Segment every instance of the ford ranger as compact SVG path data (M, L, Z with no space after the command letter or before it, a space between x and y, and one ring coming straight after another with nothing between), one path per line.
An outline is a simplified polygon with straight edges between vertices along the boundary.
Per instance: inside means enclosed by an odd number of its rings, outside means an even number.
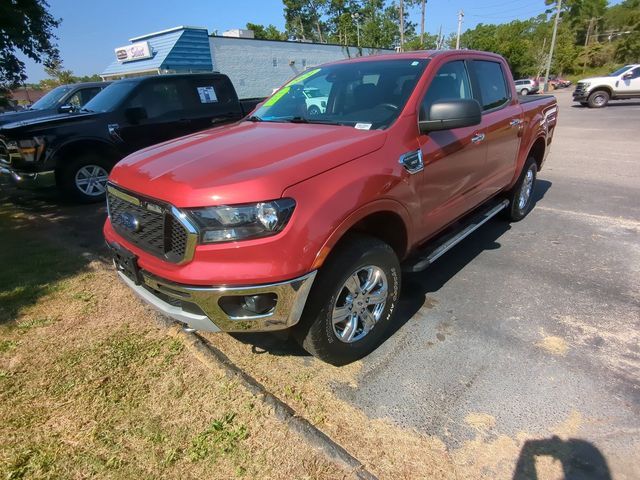
M190 329L214 332L266 332L288 328L306 350L325 361L341 366L365 356L383 340L394 320L400 294L402 269L420 272L459 241L499 212L514 222L523 218L531 209L536 176L549 151L556 123L557 105L553 96L518 97L507 62L497 54L469 51L440 51L392 54L346 60L310 69L284 85L242 121L150 147L128 156L112 170L107 188L108 214L104 231L119 277L145 301ZM326 109L309 116L305 91L314 87L327 94Z

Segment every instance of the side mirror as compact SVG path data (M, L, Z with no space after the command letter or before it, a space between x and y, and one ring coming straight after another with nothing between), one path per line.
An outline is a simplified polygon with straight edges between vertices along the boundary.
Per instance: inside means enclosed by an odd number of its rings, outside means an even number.
M625 73L622 77L622 79L627 80L632 79L633 77L633 75L630 71L629 73Z
M421 109L420 113L419 126L420 133L424 134L435 131L466 127L481 124L482 112L480 105L476 99L456 99L454 100L443 100L434 102L430 108L428 118L425 111Z
M73 105L66 104L61 106L58 108L59 113L70 113L74 111L75 109Z
M133 124L136 124L143 120L147 118L147 113L145 108L141 107L130 107L125 110L124 114L128 121Z

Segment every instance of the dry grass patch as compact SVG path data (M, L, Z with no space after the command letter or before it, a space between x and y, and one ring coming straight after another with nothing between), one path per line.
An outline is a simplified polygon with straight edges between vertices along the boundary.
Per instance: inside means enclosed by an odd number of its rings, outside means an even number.
M55 256L32 264L30 252L42 245L26 240L32 236L26 228L13 228L12 217L0 209L0 253L21 245L20 255L8 254L11 274L0 274L0 292L3 307L0 322L0 437L0 477L5 478L301 478L345 478L346 473L334 467L273 418L269 410L222 372L205 367L188 353L183 344L154 322L153 317L117 280L111 269L99 262L75 261L76 251L47 242L45 256ZM57 265L76 265L55 275L42 271ZM33 284L38 292L29 291Z

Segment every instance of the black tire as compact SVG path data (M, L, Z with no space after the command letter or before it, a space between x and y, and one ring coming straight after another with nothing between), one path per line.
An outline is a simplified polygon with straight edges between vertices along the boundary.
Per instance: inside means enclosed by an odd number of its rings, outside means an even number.
M294 327L293 334L304 349L319 359L334 365L344 365L360 359L372 351L383 341L391 323L393 314L397 308L401 283L401 271L397 256L389 245L373 237L361 235L351 235L342 241L319 271L315 280L302 316L300 323ZM380 305L381 313L378 320L367 333L360 329L361 338L357 339L357 333L351 344L337 337L341 322L333 323L334 307L339 306L337 302L345 302L346 283L351 276L369 266L376 267L384 273L387 287L385 304ZM356 299L351 299L354 308L369 308L356 305ZM346 326L352 317L348 316L344 321ZM366 299L362 295L358 301ZM377 292L384 292L382 287ZM376 310L374 305L370 311ZM348 329L345 325L343 332Z
M56 172L57 184L63 194L73 201L86 204L104 201L105 197L106 178L104 174L108 174L111 170L113 166L113 162L92 153L84 153L67 163L63 159L61 168ZM96 172L96 177L89 177L87 186L80 185L87 176L83 172Z
M321 114L321 111L319 107L315 105L311 105L308 109L308 115L311 116L316 116Z
M503 217L508 220L514 222L520 221L528 214L532 207L538 168L534 157L529 157L525 164L521 173L514 187L508 192L507 197L509 201L509 205L504 211ZM521 194L524 188L529 188L529 192L526 196L526 201L521 202ZM531 181L528 187L528 179ZM530 172L531 177L528 176Z
M529 90L527 88L523 88L520 93L521 95L525 96L529 94Z
M604 90L598 90L592 93L591 93L588 99L588 106L591 108L602 108L606 106L610 100L610 96L608 92Z

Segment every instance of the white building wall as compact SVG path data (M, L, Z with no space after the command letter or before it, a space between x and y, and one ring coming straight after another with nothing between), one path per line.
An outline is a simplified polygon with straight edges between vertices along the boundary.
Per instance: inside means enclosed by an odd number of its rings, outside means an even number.
M358 48L299 42L287 42L251 39L220 37L210 37L210 45L213 63L213 69L229 76L238 92L239 98L262 97L270 95L274 89L279 87L292 77L311 67L324 63L357 56ZM390 50L362 49L363 55L394 52Z

